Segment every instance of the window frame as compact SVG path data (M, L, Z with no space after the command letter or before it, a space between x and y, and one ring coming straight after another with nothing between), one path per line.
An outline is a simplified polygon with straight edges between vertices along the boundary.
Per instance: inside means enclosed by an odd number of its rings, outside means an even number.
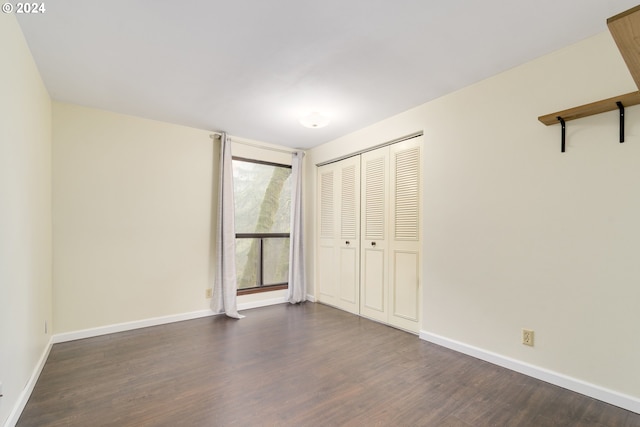
M259 251L258 282L257 286L249 288L237 289L236 296L288 289L288 282L266 285L262 282L264 281L263 272L264 260L262 248L262 239L269 238L290 238L290 233L239 233L235 232L235 238L250 238L261 239L261 242ZM240 161L276 167L280 167L288 169L292 169L291 165L237 156L232 156L232 160Z

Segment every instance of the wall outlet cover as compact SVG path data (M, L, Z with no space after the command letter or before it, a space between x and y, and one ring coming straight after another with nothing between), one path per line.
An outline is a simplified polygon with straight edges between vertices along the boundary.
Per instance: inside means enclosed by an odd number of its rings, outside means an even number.
M534 346L534 330L522 329L522 344L529 346Z

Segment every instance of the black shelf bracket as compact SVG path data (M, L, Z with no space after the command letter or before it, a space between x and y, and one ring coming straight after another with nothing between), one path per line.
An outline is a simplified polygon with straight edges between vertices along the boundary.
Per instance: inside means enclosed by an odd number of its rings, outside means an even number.
M623 104L619 101L615 103L618 106L620 114L620 130L619 143L623 143L625 138L624 125L624 116L625 110Z
M566 129L565 121L562 117L558 116L557 118L560 122L561 126L561 152L565 152Z

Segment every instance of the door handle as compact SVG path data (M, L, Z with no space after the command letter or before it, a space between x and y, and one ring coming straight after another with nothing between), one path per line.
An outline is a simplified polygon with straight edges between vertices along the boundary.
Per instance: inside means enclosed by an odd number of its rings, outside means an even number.
M374 247L376 246L376 242L371 242L371 246Z
M345 241L345 243L347 246L350 245L350 241L346 240L348 241Z

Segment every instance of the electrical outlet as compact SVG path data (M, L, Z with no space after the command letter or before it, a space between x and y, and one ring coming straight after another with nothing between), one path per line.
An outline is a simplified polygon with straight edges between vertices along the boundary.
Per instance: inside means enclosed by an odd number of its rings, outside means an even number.
M522 344L534 347L534 330L522 329Z
M48 323L45 319L44 326L44 333L47 334L48 332Z
M207 299L212 298L212 290L211 288L207 288L205 292L205 296Z

